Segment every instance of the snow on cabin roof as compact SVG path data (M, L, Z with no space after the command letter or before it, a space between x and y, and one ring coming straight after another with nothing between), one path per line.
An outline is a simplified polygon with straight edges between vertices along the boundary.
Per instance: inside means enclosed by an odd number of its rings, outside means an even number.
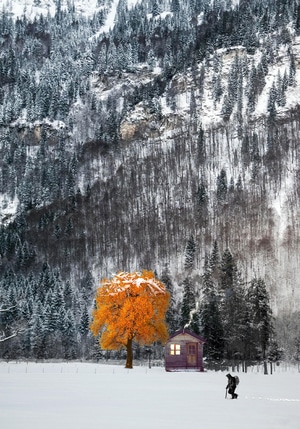
M149 278L143 278L141 273L136 272L132 273L122 272L117 273L112 279L108 281L102 282L102 286L109 286L111 290L111 293L118 293L130 288L134 283L138 288L146 284L151 293L155 295L162 293L166 293L166 290L163 284L158 281L154 276Z
M168 340L170 340L179 335L186 334L191 336L202 342L205 342L205 340L200 336L191 331L188 330L184 328L183 328L179 330L170 335Z

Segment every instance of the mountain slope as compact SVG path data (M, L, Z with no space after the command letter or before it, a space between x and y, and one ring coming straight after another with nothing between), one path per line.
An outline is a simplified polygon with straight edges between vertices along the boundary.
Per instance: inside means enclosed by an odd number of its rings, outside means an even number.
M177 302L181 300L184 278L190 277L197 292L201 291L205 257L210 254L216 240L221 254L229 247L246 285L254 277L264 277L270 294L271 304L275 313L298 312L300 306L299 267L299 149L300 35L300 7L298 2L217 2L157 1L138 2L49 2L49 14L44 2L28 1L25 18L17 1L10 2L1 16L0 92L1 212L1 274L4 279L9 268L22 277L38 276L46 261L52 269L58 269L64 282L69 281L83 308L80 283L92 272L95 282L118 271L153 269L160 275L167 267L175 287ZM195 241L196 250L191 266L186 266L186 247L191 236Z

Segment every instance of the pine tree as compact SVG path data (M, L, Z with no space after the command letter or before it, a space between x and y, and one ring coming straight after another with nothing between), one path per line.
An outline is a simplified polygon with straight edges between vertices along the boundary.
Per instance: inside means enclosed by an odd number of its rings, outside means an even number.
M183 283L183 297L181 307L181 314L180 325L189 329L198 334L199 334L199 314L196 301L195 294L195 289L190 279L187 277Z
M272 86L270 89L268 100L267 108L271 120L275 120L276 115L277 111L276 112L277 94L277 90L275 84L275 82L273 82Z
M57 328L57 314L53 314L53 309L51 305L51 303L46 303L43 314L44 324L44 328L46 335L51 336L52 332L53 334ZM51 297L49 300L51 301ZM50 296L50 295L51 294L47 295Z
M160 10L158 2L155 0L153 0L153 2L151 12L153 16L154 17L158 16L160 12Z
M251 282L250 286L247 292L247 300L252 320L253 332L253 336L257 349L260 349L262 358L264 362L265 373L267 373L266 356L267 358L267 349L270 343L271 336L273 332L273 317L271 308L269 302L269 294L266 287L265 281L261 278L254 278Z
M295 76L296 72L295 58L293 53L291 53L290 56L290 60L289 77L289 85L291 86L295 86L296 82Z
M235 261L229 249L227 248L224 252L222 256L222 259L220 265L220 283L221 289L228 293L231 293L231 291L234 285L234 277L236 270L236 266Z
M43 329L43 323L41 319L37 314L35 318L32 322L31 333L30 338L31 352L32 356L37 358L40 359L45 357L45 337Z
M201 166L202 165L205 163L206 157L206 147L205 134L203 129L202 124L200 124L197 142L197 160Z
M200 226L206 226L208 222L208 193L207 195L206 187L203 181L202 180L198 188L198 190L196 196L196 207Z
M79 328L78 326L79 331L82 336L86 336L87 335L89 331L90 319L86 304L84 305L82 309L80 318L79 323Z
M252 66L250 71L249 84L247 95L248 97L248 107L250 112L252 112L255 110L255 106L257 101L257 89L256 85L257 75L256 69L254 63L252 63Z
M217 189L216 191L217 199L220 203L221 202L225 200L227 196L227 187L228 189L227 181L227 177L226 172L223 168L217 178Z
M212 80L212 94L214 101L215 108L217 104L220 100L224 91L222 85L222 59L220 59L218 55L215 55L213 59L213 68L214 72Z
M73 291L71 285L70 281L66 281L64 287L64 300L66 308L70 308L72 304Z
M64 353L64 357L67 359L72 359L76 358L77 351L76 348L76 333L75 318L73 313L71 309L67 310L65 314L65 318L63 322L63 337Z
M220 256L219 247L216 239L213 244L213 246L209 259L209 264L210 274L214 282L219 283L220 277Z
M252 172L252 179L255 181L257 179L259 172L261 162L261 158L259 150L259 144L258 137L256 133L254 133L252 138L251 145L251 152Z
M185 258L184 265L186 270L192 269L194 266L195 259L196 245L193 234L191 235L187 243L185 253Z
M79 320L78 330L80 334L80 340L79 344L80 350L80 354L86 359L89 355L89 350L92 346L93 342L91 338L90 325L91 322L89 313L86 304L81 305L81 314Z
M199 310L200 318L201 334L205 340L204 353L208 360L217 361L223 358L224 352L224 336L221 316L219 308L219 299L216 285L211 276L211 270L208 258L205 258L204 272L202 278L202 297Z
M180 9L180 4L179 0L171 0L171 11L174 13L179 13Z
M244 294L243 281L237 268L236 263L229 249L226 249L223 254L220 266L220 281L219 285L220 289L221 307L220 307L224 333L226 356L228 358L236 358L241 359L243 356L243 343L242 339L243 327L243 322L245 315L245 298Z
M167 290L170 294L170 298L169 307L166 314L166 321L168 328L169 333L175 332L179 327L179 320L176 302L175 297L175 293L173 284L171 279L170 276L169 270L167 265L166 265L160 277L160 281L164 284Z
M94 279L90 270L88 270L83 278L80 283L83 299L86 301L90 299L92 296L95 288L95 284Z

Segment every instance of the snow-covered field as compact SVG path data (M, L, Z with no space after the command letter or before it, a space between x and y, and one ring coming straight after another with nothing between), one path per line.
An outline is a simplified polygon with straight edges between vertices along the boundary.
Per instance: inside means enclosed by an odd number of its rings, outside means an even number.
M246 374L239 373L240 383L237 389L239 400L225 399L226 372L212 372L196 373L190 372L168 373L161 367L136 366L131 370L126 369L121 365L113 365L78 363L24 363L0 362L0 429L83 429L88 427L114 429L151 429L155 428L164 429L195 428L216 429L300 429L300 374L296 368L276 368L274 375L264 375L255 368Z

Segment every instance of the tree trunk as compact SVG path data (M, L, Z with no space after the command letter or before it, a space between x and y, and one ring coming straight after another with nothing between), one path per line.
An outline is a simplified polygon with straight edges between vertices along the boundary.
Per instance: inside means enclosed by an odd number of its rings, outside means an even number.
M126 344L127 355L126 364L125 368L129 368L132 369L133 367L132 362L133 364L133 358L132 343L133 343L132 339L128 339L127 346Z
M268 370L266 356L266 350L267 349L263 348L263 355L264 371L264 375L268 375Z

